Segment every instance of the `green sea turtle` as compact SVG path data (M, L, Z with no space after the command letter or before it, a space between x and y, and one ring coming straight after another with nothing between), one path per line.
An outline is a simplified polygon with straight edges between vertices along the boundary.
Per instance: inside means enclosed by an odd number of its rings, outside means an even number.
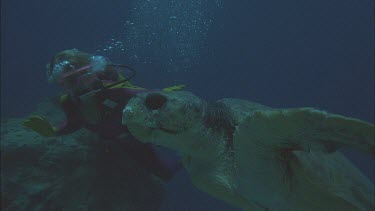
M129 101L123 112L123 124L127 125L132 134L142 141L162 145L178 151L182 155L184 164L195 186L213 196L246 210L329 210L374 210L374 185L348 160L337 150L344 146L371 153L375 153L374 136L374 125L360 120L328 113L311 108L276 109L241 99L223 99L213 103L208 103L189 92L154 92L140 94Z

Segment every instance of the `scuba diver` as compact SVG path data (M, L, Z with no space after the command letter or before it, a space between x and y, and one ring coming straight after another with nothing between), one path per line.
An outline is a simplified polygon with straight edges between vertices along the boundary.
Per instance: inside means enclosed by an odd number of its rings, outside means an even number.
M124 147L124 153L127 153L152 173L165 181L169 180L173 175L181 166L179 161L172 162L161 159L157 153L154 145L146 144L140 142L131 135L126 126L122 125L122 111L129 100L138 93L150 91L146 89L132 85L129 81L135 75L135 71L131 68L124 65L113 64L106 58L102 56L96 56L74 49L62 51L53 57L47 67L47 75L50 81L58 84L63 87L65 94L60 97L61 106L66 116L66 120L61 126L52 126L46 118L41 116L31 116L23 122L23 125L46 137L63 136L74 132L82 128L85 128L96 133L104 140L119 140L123 141ZM175 91L183 89L184 85L169 87L162 90L166 91ZM119 73L120 69L130 69L131 75L126 77Z

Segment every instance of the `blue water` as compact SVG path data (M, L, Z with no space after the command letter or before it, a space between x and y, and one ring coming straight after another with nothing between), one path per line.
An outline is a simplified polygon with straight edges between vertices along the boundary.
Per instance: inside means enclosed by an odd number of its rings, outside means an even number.
M130 64L138 70L135 84L150 88L158 88L176 84L188 84L187 89L204 98L213 100L228 97L243 98L274 107L314 107L335 113L357 118L374 123L374 0L320 0L308 1L286 0L251 0L223 1L191 0L192 8L199 13L183 9L178 0L158 0L150 1L162 8L158 13L152 11L150 5L133 9L146 1L136 0L131 1L117 0L108 1L76 0L33 0L2 1L1 109L2 117L25 116L33 110L36 104L49 96L57 96L60 92L59 88L48 83L45 74L45 65L55 53L65 49L76 48L89 52L101 52L117 62ZM168 186L169 191L164 205L166 210L236 210L200 192L191 185L185 172L180 172ZM350 157L367 176L374 178L374 157L348 151ZM190 36L174 36L175 31L169 33L171 26L178 27L179 33L186 34L192 33L188 29L198 29ZM119 45L110 51L103 50L119 40ZM190 24L194 17L199 23L185 28L183 23ZM137 28L129 28L129 20L133 21ZM151 28L144 27L142 23L152 23ZM154 36L144 36L149 32L156 32ZM148 46L144 43L150 40L154 42Z

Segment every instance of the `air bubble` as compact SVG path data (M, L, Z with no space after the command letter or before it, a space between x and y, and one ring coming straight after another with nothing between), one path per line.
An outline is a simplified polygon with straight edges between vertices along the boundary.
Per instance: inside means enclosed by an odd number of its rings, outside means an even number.
M202 57L202 53L206 45L208 32L210 25L214 22L216 13L223 5L222 0L192 0L188 1L162 0L134 0L131 8L130 15L124 22L122 31L118 35L113 35L107 44L102 46L100 51L109 54L122 55L130 61L133 62L162 65L165 71L183 71L191 69L193 65L198 64Z

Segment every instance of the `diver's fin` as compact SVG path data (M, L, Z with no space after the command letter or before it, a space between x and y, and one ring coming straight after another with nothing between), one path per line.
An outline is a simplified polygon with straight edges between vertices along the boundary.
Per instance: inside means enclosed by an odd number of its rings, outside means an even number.
M334 152L339 148L345 146L354 148L371 153L375 153L374 125L357 119L356 119L328 113L310 108L299 108L295 109L261 110L255 112L244 120L246 122L243 129L250 135L263 140L267 140L267 143L272 145L298 148L302 150L319 150L329 152ZM273 144L268 142L274 142Z

